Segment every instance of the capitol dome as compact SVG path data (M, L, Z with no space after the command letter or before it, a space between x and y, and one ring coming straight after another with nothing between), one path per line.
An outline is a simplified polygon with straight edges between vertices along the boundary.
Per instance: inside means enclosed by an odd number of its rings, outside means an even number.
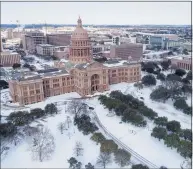
M72 40L76 40L74 39L79 40L84 39L82 40L87 39L88 39L88 34L86 30L82 27L82 21L80 17L79 18L77 22L78 24L76 27L76 28L72 34L72 38L71 36Z

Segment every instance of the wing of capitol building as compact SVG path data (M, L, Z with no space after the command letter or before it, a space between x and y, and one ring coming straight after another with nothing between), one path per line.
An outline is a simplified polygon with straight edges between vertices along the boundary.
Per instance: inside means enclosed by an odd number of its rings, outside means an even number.
M15 74L13 78L9 82L9 87L11 96L14 102L19 102L20 105L25 105L43 101L48 97L59 95L72 92L76 92L82 96L91 95L97 92L103 92L109 90L109 85L124 82L130 83L135 82L141 80L141 65L138 61L133 62L126 60L119 60L117 59L109 60L104 63L100 63L93 60L91 54L91 45L89 41L88 33L82 26L82 21L79 16L76 28L72 34L71 41L70 49L69 60L64 67L60 68L53 68L44 70L40 70L35 72L28 72Z

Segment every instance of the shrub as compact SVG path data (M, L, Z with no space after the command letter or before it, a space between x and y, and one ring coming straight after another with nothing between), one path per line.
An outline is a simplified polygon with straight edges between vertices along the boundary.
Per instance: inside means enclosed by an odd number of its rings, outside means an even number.
M155 127L152 132L151 135L152 136L159 139L160 140L161 139L165 139L166 135L167 137L167 132L165 128L159 127Z
M191 70L187 73L186 78L186 79L191 80L192 80L192 71Z
M140 114L141 114L149 119L153 120L154 118L158 116L158 114L154 111L146 106L142 106L144 107L141 107L138 109Z
M134 110L132 109L127 108L129 109L125 110L122 117L122 121L125 122L129 122L136 126L141 127L145 127L147 123L141 115Z
M124 111L126 110L128 106L126 104L122 103L116 106L118 107L115 108L115 112L117 116L122 116Z
M164 144L168 145L167 146L167 147L176 148L179 146L180 140L179 136L178 135L173 133L173 134L168 135L165 137Z
M177 132L179 132L181 128L181 126L179 122L174 120L173 121L169 121L166 126L168 131Z
M8 122L10 122L17 126L22 126L28 124L30 121L29 117L29 113L26 111L17 111L19 112L14 112L10 114L7 118Z
M141 164L135 164L137 165L132 165L132 168L130 169L148 169L150 168L146 166Z
M155 89L154 89L150 95L150 98L153 100L161 102L164 102L170 98L170 91L166 88L162 86L159 86Z
M183 78L182 81L184 84L190 84L190 82L187 78Z
M147 75L143 77L142 80L142 84L143 84L147 86L156 85L156 80L154 76L152 75Z
M183 113L190 115L192 114L192 107L188 107L190 106L186 107L183 111Z
M83 114L79 116L75 115L74 120L74 125L78 125L77 126L80 132L81 131L82 131L84 135L89 135L87 134L93 133L98 130L98 127L93 123L91 121L90 117L84 114Z
M17 128L13 123L9 122L7 123L0 123L0 137L1 139L4 138L12 136L17 132Z
M58 112L58 110L56 106L54 105L56 104L50 103L52 104L47 104L45 107L45 113L48 114L55 114L53 113L57 114Z
M163 81L167 78L166 77L163 73L159 73L157 76L157 79Z
M101 143L106 140L104 136L103 137L102 133L98 132L99 133L94 133L91 138L91 140L95 141L97 144L100 143Z
M187 108L188 106L185 100L186 99L181 98L176 100L175 100L174 104L173 104L176 109L183 110Z
M189 129L182 129L180 132L180 137L184 138L186 140L192 141L192 131Z
M167 70L171 64L169 60L164 60L166 61L162 61L161 64L162 68L165 70Z
M187 72L183 69L176 69L175 74L179 76L184 76L186 73Z
M101 143L100 151L104 153L110 153L108 154L116 152L118 149L118 147L116 143L112 140L106 140Z
M159 126L166 126L168 121L168 118L166 117L157 117L156 119L155 117L154 123Z
M181 156L183 156L184 158L188 158L187 157L191 159L192 157L192 143L188 141L183 140L182 139L179 143L177 150L177 152L179 152Z
M45 111L40 108L34 108L36 109L32 109L30 112L30 117L33 117L33 119L38 118L40 118L44 116L45 115Z
M167 81L180 82L182 81L181 77L175 74L168 74L166 78Z
M12 67L14 68L12 69L20 68L21 66L22 65L18 63L14 63Z

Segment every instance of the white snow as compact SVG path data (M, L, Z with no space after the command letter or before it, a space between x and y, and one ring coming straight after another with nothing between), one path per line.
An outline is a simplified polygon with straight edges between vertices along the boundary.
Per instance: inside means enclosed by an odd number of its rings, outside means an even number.
M72 116L65 113L66 106L62 105L64 101L68 101L74 98L80 98L82 97L74 92L48 98L43 102L28 105L24 108L29 111L34 108L44 108L46 104L58 102L59 109L61 110L60 114L45 119L45 122L39 120L39 122L48 127L51 131L55 139L56 149L51 160L43 162L33 161L28 150L28 144L26 140L16 147L13 146L5 159L0 163L3 168L66 168L70 167L66 160L73 156L73 149L76 141L81 141L84 148L84 155L79 159L83 164L83 166L89 162L95 165L96 164L96 160L99 154L99 146L90 140L90 136L84 136L73 124L70 131L71 135L70 139L67 131L62 136L57 128L58 123L64 121L67 115L69 115L72 120ZM146 159L158 166L164 165L169 168L179 168L181 163L185 160L179 155L175 149L172 150L164 145L163 141L160 141L150 135L152 129L155 125L151 121L147 120L149 125L145 128L139 128L127 123L118 124L121 120L118 116L109 117L107 115L109 111L100 105L97 96L89 99L85 99L85 102L94 107L97 114L102 123L110 132L124 143ZM124 83L110 85L110 90L102 94L107 94L114 90L120 90L125 94L129 93L138 98L143 97L146 105L158 113L158 116L164 116L168 117L168 120L176 120L180 122L182 128L191 128L191 117L174 108L172 103L169 99L165 104L156 102L150 100L149 95L154 87L145 87L139 91L132 84ZM11 112L20 110L15 104L8 104L7 102L8 107L4 106L2 108L2 115L9 115ZM114 168L119 167L114 164L107 166L110 168ZM190 96L187 101L190 105ZM96 96L102 93L95 93ZM7 94L7 89L3 91ZM134 132L130 133L132 129ZM5 103L5 100L1 101Z

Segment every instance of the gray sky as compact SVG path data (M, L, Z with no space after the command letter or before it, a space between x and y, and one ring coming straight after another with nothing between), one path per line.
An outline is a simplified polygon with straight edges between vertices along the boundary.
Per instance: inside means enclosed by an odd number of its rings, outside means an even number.
M19 20L21 24L38 23L45 23L45 20L47 23L62 24L76 24L77 19L80 14L81 19L82 17L83 24L142 24L171 24L177 25L184 24L191 25L191 2L84 2L86 3L80 2L1 2L1 23L16 23L16 20Z

